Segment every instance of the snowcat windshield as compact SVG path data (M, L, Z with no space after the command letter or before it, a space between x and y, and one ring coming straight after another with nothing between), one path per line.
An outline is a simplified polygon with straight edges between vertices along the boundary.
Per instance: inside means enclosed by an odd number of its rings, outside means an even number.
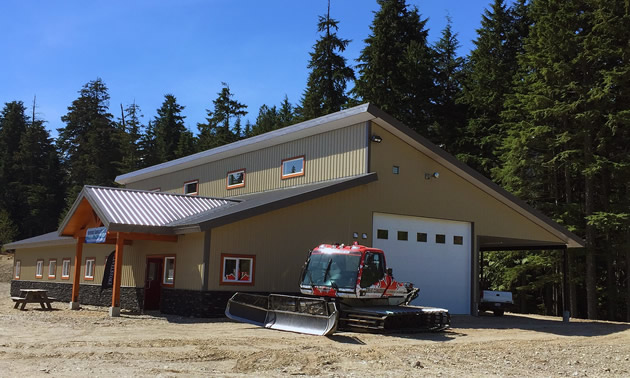
M356 284L361 254L335 253L323 253L313 252L304 273L302 280L302 284L312 286L325 286L354 289Z

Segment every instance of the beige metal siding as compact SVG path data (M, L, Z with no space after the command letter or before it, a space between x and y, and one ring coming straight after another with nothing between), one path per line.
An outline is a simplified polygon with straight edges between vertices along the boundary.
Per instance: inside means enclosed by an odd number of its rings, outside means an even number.
M176 243L148 241L134 241L132 245L125 245L123 252L123 262L121 282L122 287L144 287L144 282L146 270L146 256L155 256L172 255L176 256L175 288L197 290L201 290L201 271L203 251L203 233L193 233L195 234L180 235ZM75 244L74 245L60 246L20 249L16 251L15 259L21 261L21 271L20 280L50 282L72 283L72 278L74 266ZM106 257L115 249L115 245L84 244L80 275L80 284L88 284L101 285ZM95 264L94 281L84 280L85 258L95 258ZM61 266L63 258L71 258L70 280L61 280ZM55 279L48 279L48 260L57 258L57 275ZM43 279L35 278L36 262L39 258L44 260Z
M128 184L127 188L149 190L159 188L162 192L183 193L184 181L199 180L199 194L203 196L226 197L287 187L351 176L366 173L367 145L367 128L365 123L351 126L281 144L176 172ZM281 161L285 159L305 155L305 176L281 180ZM239 169L246 169L245 187L227 190L226 185L227 172Z
M371 216L357 216L356 210L366 206L360 201L366 196L367 184L341 192L274 211L235 223L213 229L211 235L211 249L209 273L209 290L297 292L300 269L306 258L308 250L322 243L351 243L353 232L368 233L371 228ZM220 285L221 254L256 255L254 286ZM363 213L372 214L368 211Z
M378 181L254 217L212 230L209 273L209 290L269 291L274 292L298 292L299 274L308 250L321 243L351 243L355 232L359 234L358 242L372 246L372 222L373 212L387 213L471 222L474 224L473 247L476 252L479 248L474 236L483 235L562 243L558 238L420 152L378 126L373 124L373 133L384 137L381 144L372 143L370 171L378 173ZM256 255L255 286L220 285L221 254ZM439 179L425 180L425 173L440 172ZM400 166L400 175L392 174L393 165ZM367 240L360 237L363 233L367 234Z
M377 125L373 123L373 132L383 137L382 143L371 144L370 161L371 171L378 173L378 181L370 185L370 199L372 211L397 214L473 222L476 235L482 235L564 243L559 238L526 218L514 210L404 142ZM439 178L425 179L425 173L432 174L439 171ZM396 175L391 172L394 165L400 167L400 174Z

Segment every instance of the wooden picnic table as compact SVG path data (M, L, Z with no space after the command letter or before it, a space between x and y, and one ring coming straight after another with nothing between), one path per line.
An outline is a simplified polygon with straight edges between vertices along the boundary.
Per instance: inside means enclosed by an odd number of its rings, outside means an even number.
M55 298L48 297L47 293L48 291L44 289L20 289L20 297L10 297L15 302L14 309L17 309L20 304L21 304L20 310L24 310L26 303L39 303L42 309L47 310L52 310L51 302L55 301Z

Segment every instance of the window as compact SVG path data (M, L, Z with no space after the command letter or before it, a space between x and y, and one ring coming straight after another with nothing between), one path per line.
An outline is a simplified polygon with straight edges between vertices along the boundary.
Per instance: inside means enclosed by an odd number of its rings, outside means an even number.
M44 260L37 260L36 267L35 277L38 278L42 278L43 276L43 266Z
M86 258L85 263L84 279L87 280L94 280L95 260L95 258Z
M363 265L361 279L360 283L360 287L366 288L375 284L383 278L385 274L385 269L383 256L380 253L368 252L367 251Z
M184 194L191 195L197 195L198 193L198 180L195 180L184 183Z
M417 241L420 242L427 242L427 234L425 233L417 233Z
M378 229L377 232L377 238L380 239L388 239L388 230Z
M71 262L70 258L64 258L62 261L62 266L61 279L69 279L70 273L69 275L70 269L70 262Z
M400 167L398 166L393 166L392 171L392 173L398 175L400 172Z
M18 279L20 278L21 270L21 261L16 259L15 264L14 279Z
M232 189L242 187L246 186L245 185L245 169L239 169L241 170L232 171L227 173L226 185L227 189Z
M453 243L456 245L463 245L463 236L454 236L453 239Z
M255 256L251 255L250 256L242 255L222 255L222 262L221 283L236 284L246 284L253 285L254 281L254 274Z
M165 257L164 260L164 266L163 285L169 286L173 286L174 284L175 259L175 257Z
M48 274L48 278L51 279L55 279L56 277L57 260L55 259L50 259L49 261Z
M300 176L304 175L305 156L298 157L282 160L282 179Z
M408 232L406 231L398 231L397 234L397 239L401 241L407 241L408 239Z
M436 234L436 239L435 237L436 243L442 244L445 244L446 240L446 238L444 234Z

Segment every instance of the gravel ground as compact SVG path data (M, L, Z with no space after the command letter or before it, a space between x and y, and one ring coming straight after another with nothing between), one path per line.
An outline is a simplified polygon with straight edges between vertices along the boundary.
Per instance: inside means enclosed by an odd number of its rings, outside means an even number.
M119 318L109 318L106 308L86 306L80 311L66 310L67 303L54 303L55 311L43 311L30 304L25 311L14 310L8 294L9 283L0 283L0 376L89 376L93 377L130 376L286 376L291 375L314 376L388 376L394 377L428 376L517 376L521 377L630 376L630 325L623 323L581 321L563 323L558 318L509 314L499 319L489 315L480 317L454 316L452 329L442 333L433 333L382 335L344 332L330 337L310 336L270 330L224 320L189 318L156 314L124 314Z

